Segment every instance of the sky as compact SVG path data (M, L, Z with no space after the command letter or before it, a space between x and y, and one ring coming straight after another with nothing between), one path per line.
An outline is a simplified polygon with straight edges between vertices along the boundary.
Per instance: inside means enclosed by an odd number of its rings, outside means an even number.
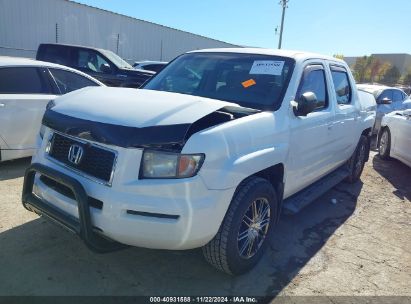
M373 53L411 53L411 0L289 0L285 18L282 49L287 49L307 51L330 55L339 54L346 56L354 56L369 55ZM246 46L277 48L279 36L275 34L275 27L280 27L282 8L279 4L279 0L126 0L75 0L77 2L163 25L231 43Z

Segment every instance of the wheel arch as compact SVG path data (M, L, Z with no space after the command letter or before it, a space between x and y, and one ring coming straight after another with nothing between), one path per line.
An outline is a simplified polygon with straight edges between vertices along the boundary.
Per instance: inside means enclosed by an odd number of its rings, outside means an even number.
M251 178L255 177L259 177L264 179L268 181L273 187L276 193L278 205L276 223L279 220L282 208L284 188L284 177L285 167L283 163L279 163L259 171L252 174L243 179L237 186L233 196L233 198L243 185Z

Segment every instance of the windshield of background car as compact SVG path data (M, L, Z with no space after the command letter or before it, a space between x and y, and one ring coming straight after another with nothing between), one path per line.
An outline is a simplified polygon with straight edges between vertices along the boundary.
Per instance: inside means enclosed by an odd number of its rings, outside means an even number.
M125 61L120 57L114 53L110 51L106 50L100 50L101 52L102 53L119 68L124 68L131 69L133 68L130 64Z
M284 57L264 55L231 53L189 53L179 57L168 65L145 85L144 89L172 92L216 99L236 103L245 107L263 110L274 110L278 109L287 88L295 63L293 59Z

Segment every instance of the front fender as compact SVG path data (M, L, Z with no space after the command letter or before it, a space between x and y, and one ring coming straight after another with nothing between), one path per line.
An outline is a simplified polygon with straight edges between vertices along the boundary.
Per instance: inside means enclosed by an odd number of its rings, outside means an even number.
M188 141L183 149L182 153L204 153L206 156L203 166L199 173L204 182L209 189L227 189L236 187L246 178L260 171L277 164L284 163L288 150L288 141L289 131L286 127L284 118L275 117L275 113L265 112L248 116L201 131L193 135Z

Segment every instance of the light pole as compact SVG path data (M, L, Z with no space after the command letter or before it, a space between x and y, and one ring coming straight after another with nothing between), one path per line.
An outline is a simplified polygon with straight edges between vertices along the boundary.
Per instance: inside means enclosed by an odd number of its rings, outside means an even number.
M287 2L288 4L289 0L281 0L279 4L282 5L282 17L281 22L280 33L278 49L281 49L282 43L282 37L284 25L285 11L287 7Z

